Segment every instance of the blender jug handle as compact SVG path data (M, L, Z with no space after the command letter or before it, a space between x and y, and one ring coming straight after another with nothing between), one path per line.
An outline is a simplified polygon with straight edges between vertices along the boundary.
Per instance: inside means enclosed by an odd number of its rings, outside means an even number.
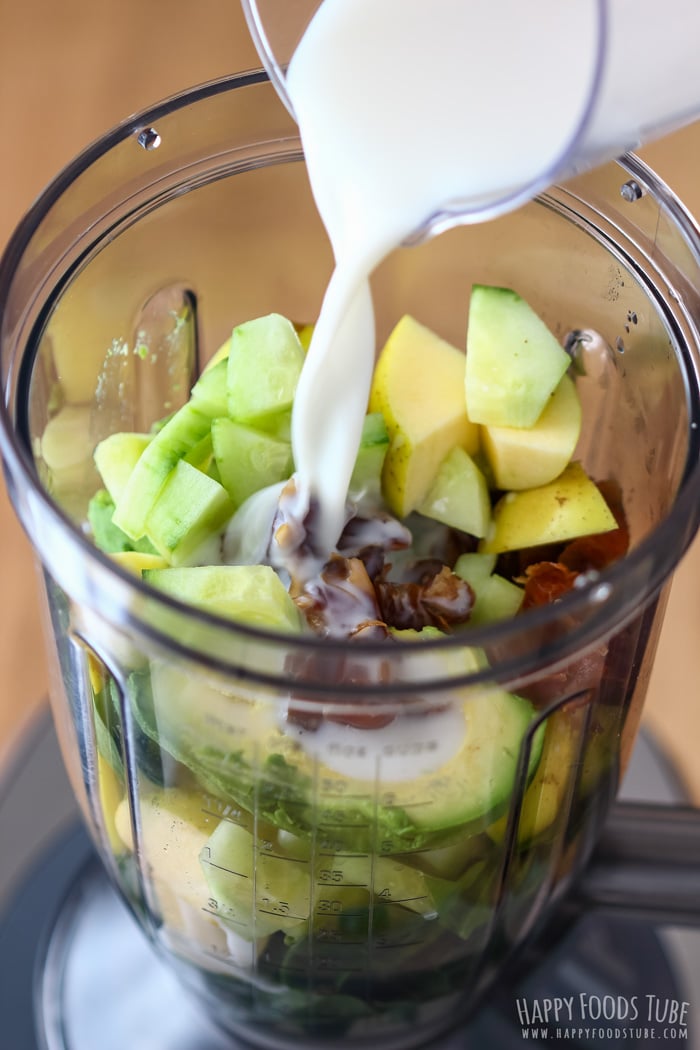
M700 926L700 809L687 805L672 805L657 803L620 802L613 806L592 859L574 890L574 902L580 908L595 908L669 924Z

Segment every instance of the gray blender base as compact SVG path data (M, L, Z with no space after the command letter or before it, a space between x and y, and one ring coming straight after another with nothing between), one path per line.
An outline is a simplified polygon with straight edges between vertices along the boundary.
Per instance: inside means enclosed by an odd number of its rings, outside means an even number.
M178 1050L234 1050L245 1045L216 1029L182 993L179 983L158 959L109 884L80 825L48 719L38 724L13 768L0 784L0 842L6 844L0 855L0 1016L4 1019L1 1046L11 1050ZM507 1050L524 1044L516 1003L573 996L592 988L644 1004L649 994L665 1001L689 1001L694 1011L685 1045L700 1048L700 933L592 913L581 919L561 944L543 959L534 954L526 960L528 979L500 985L491 1000L469 1025L439 1039L430 1050ZM623 797L671 804L685 799L682 785L651 740L641 735L624 788ZM569 1025L568 1046L594 1046L607 1050L619 1044L596 1033L588 1043L585 1034L571 1038L575 1025ZM640 1048L659 1045L659 1032L647 1043L643 1033L623 1044Z

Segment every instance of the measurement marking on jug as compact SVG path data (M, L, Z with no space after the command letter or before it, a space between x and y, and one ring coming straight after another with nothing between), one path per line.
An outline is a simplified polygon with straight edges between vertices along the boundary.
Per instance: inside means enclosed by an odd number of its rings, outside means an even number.
M231 869L225 866L218 864L206 856L202 856L202 861L212 867L224 872L241 878L248 879L249 875Z
M243 928L247 928L249 924L244 920L235 919L235 918L225 913L219 911L202 905L202 911L223 921Z
M427 895L421 895L417 896L403 898L385 898L385 900L388 900L392 903L401 904L423 900L427 899Z
M355 883L349 883L344 881L344 870L336 868L332 869L328 868L321 868L318 874L317 884L323 884L325 885L330 883L339 884L346 886L353 885L359 885L366 886L365 882L359 884Z
M278 859L282 860L286 862L305 864L309 865L309 859L307 858L292 857L287 855L282 855L267 851L268 850L259 850L259 852L267 858Z
M218 812L205 808L204 807L201 811L204 815L213 817L218 820L225 820L234 824L237 826L244 826L238 822L243 816L243 810L232 810L229 812L224 811ZM236 813L239 819L238 819L231 814Z
M316 885L319 886L326 887L332 885L345 889L348 888L359 888L368 889L369 887L367 882L347 882L336 880L325 879L321 878L316 881Z
M275 909L268 909L257 906L256 910L261 914L264 914L278 917L283 916L286 918L299 921L305 921L309 917L302 914L302 916L294 914L281 908Z
M342 900L334 899L319 899L314 910L314 914L318 916L337 915L342 913L345 918L359 917L363 918L367 917L367 908L350 909L344 908Z

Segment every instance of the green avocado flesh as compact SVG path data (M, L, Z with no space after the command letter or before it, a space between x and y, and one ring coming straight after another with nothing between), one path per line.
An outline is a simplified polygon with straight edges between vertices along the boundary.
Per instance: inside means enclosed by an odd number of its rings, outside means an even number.
M142 724L173 756L188 766L206 789L221 798L232 800L274 826L305 835L315 832L324 848L356 847L381 853L405 852L449 841L458 833L478 831L504 813L516 783L521 745L535 714L529 701L498 689L473 690L462 702L432 714L400 716L384 732L326 723L315 732L281 721L275 701L228 691L211 680L196 679L171 666L153 662L149 681L145 675L132 676L133 701ZM533 774L542 751L542 733L534 734L526 776ZM451 734L446 758L438 757L439 737Z

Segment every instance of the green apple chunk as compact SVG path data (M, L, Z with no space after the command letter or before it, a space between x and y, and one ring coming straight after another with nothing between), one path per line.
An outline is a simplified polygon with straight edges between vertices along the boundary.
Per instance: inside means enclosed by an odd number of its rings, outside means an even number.
M466 403L469 419L488 426L531 427L536 423L551 396L570 364L570 359L555 337L530 306L515 292L509 289L475 285L472 290L469 313L465 378Z
M488 426L482 427L482 445L489 462L495 486L504 490L517 490L533 488L546 484L559 476L572 458L580 435L582 414L580 402L575 384L568 375L564 375L536 423L531 428Z
M185 461L180 460L168 478L146 520L145 532L155 549L174 566L184 565L197 556L197 552L209 537L218 533L233 514L234 507L227 492L219 483Z
M215 460L221 482L236 506L240 506L249 496L263 488L289 478L293 466L291 445L255 428L240 424L226 418L214 420L212 427L212 438Z
M248 423L282 412L291 407L305 354L293 324L281 315L275 313L246 322L234 328L231 338L227 376L228 414L232 420Z
M382 475L382 491L389 508L400 517L404 517L417 508L426 497L441 464L452 448L459 446L472 455L479 445L478 429L467 416L464 392L465 357L461 352L407 314L398 323L390 335L378 359L370 394L369 411L382 413L388 431L390 444L384 460Z
M499 553L566 541L581 536L602 533L616 529L617 523L598 487L588 476L579 463L572 462L558 478L546 485L524 491L506 493L495 506L490 534L479 544L479 551L487 553Z
M470 456L461 447L454 447L443 461L425 499L417 509L420 514L479 538L486 536L491 520L491 505L486 479Z
M175 598L221 616L253 625L297 632L301 629L301 618L296 606L280 579L271 567L262 565L208 565L143 571L143 578L151 585Z

